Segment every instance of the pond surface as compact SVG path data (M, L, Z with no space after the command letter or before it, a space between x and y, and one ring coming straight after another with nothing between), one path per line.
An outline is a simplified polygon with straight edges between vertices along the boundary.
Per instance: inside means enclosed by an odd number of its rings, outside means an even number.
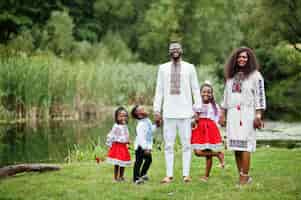
M66 162L67 157L70 150L74 150L74 146L79 146L83 147L88 146L94 146L97 144L104 146L106 135L110 131L113 122L111 118L100 122L94 121L78 121L74 122L58 121L53 121L46 124L45 123L32 125L27 124L1 125L0 128L0 167L9 164L47 162ZM301 147L301 123L266 122L264 129L257 133L258 144L261 145L278 146L292 148L297 147ZM133 141L135 133L134 123L131 119L129 126L131 137L131 141ZM162 140L161 130L157 135L156 140Z

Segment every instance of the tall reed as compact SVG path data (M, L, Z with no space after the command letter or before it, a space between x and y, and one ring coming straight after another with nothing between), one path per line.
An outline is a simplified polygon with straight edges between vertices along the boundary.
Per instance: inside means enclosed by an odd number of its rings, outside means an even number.
M13 96L17 102L24 104L28 108L32 107L45 108L49 108L52 103L73 105L77 96L79 96L82 103L92 103L104 105L128 105L138 103L148 105L152 105L157 75L157 67L143 63L123 63L109 59L100 61L96 59L92 62L72 61L57 57L49 53L36 53L30 56L24 53L18 53L5 57L0 55L0 95L2 99L2 104L4 106L3 97ZM214 66L199 66L197 72L201 83L208 78L216 88L215 92L219 100L222 87L218 82L214 74Z

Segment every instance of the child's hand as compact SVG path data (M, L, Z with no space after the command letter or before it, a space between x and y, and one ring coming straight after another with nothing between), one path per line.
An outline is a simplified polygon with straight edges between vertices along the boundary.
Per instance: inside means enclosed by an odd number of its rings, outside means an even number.
M218 122L223 128L226 124L226 121L225 114L226 113L222 112L219 118Z
M155 112L154 115L154 120L157 127L160 127L162 124L162 118L160 113L159 112Z
M197 127L197 121L193 120L191 123L192 130L196 129Z
M162 122L161 119L156 119L158 120L155 120L156 127L159 127L157 128L161 127Z
M146 149L145 151L144 149L144 154L147 155L151 154L151 150Z

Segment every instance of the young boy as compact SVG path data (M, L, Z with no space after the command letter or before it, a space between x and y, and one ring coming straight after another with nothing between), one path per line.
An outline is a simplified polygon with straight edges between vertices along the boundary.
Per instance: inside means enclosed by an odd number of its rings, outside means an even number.
M136 128L136 137L134 145L135 151L135 162L134 167L133 180L135 184L141 184L148 180L147 172L151 164L152 160L152 154L151 154L153 139L153 133L156 129L156 128L160 126L159 122L156 122L157 125L152 124L151 120L148 118L148 114L145 110L143 106L139 105L137 105L132 109L131 113L132 117L138 120L138 122ZM142 169L140 169L141 167L142 165Z

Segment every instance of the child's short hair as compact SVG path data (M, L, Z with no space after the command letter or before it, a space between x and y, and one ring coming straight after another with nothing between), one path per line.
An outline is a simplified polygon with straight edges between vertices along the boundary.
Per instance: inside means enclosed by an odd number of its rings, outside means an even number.
M131 116L136 119L139 119L137 113L136 112L139 106L140 105L136 105L132 108L131 112Z
M128 113L126 109L122 106L119 107L115 110L114 119L117 124L121 124L120 123L118 120L118 114L122 111L126 112L126 113L128 117ZM125 121L128 123L128 120Z

